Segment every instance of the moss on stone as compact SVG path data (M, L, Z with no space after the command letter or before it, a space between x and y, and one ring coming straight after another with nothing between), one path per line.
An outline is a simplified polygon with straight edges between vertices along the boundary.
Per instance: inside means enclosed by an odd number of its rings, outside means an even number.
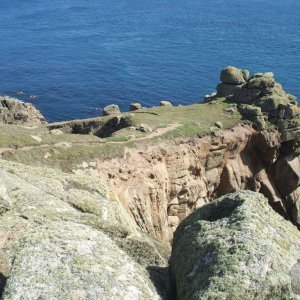
M291 279L289 275L290 270L300 256L300 235L296 227L272 210L267 201L262 195L248 191L243 191L225 196L201 208L192 214L180 224L175 234L172 254L170 262L171 272L177 287L177 299L295 299L300 299L299 295L294 294L291 288Z

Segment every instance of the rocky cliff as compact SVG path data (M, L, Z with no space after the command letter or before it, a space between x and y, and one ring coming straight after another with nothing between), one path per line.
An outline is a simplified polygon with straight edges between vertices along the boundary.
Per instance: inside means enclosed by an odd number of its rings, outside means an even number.
M9 124L13 124L29 126L41 125L46 123L44 116L30 103L25 103L13 98L7 97L0 97L0 123Z
M141 107L131 112L114 112L104 117L51 124L46 124L41 114L29 105L7 98L1 99L0 129L0 291L4 299L174 299L176 290L177 299L205 299L242 298L241 293L249 295L249 299L298 299L293 284L287 272L297 262L299 234L293 223L300 228L300 210L299 109L293 96L285 92L271 73L251 74L247 71L229 67L222 70L217 92L206 97L206 103L175 107L170 105L146 109ZM170 282L167 263L172 245L171 269L172 277ZM240 190L250 190L254 192L239 192L216 201L218 197Z
M172 145L163 142L150 148L128 149L122 158L117 158L97 163L96 171L91 171L95 176L99 176L115 190L123 204L128 208L140 228L153 234L166 243L171 243L174 231L180 222L194 210L222 195L241 189L248 189L262 193L267 197L274 208L288 218L298 223L299 191L299 170L300 166L299 157L296 153L292 152L285 154L285 146L280 143L280 134L276 131L257 132L251 125L243 124L221 133L218 137L210 136L185 139L183 138L175 140ZM90 173L90 169L83 169L82 173Z

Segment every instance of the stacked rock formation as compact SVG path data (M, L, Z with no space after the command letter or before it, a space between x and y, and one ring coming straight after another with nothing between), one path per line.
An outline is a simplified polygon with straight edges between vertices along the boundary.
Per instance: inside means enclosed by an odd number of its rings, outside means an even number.
M300 299L299 284L300 272L296 273L297 261L300 257L300 234L296 227L272 210L267 201L262 195L248 191L227 195L197 210L181 223L175 233L172 254L170 262L171 273L177 290L177 299L248 299Z
M265 126L263 114L268 121L278 127L281 134L281 140L284 142L294 140L298 141L300 137L300 110L297 104L297 98L294 96L285 92L280 84L275 81L273 72L261 73L257 73L249 77L249 71L238 69L234 67L228 67L221 71L220 79L223 82L217 86L217 91L220 96L229 97L230 95L235 102L249 105L247 106L241 105L240 108L241 113L248 119L257 123L260 129L264 129Z
M217 92L219 95L227 97L228 96L233 95L243 87L249 77L249 71L245 70L238 69L234 67L229 66L221 71L220 78L222 83L218 84L217 88Z
M9 124L21 125L30 126L40 125L46 123L44 116L30 103L25 103L18 100L18 99L6 97L0 97L0 123Z

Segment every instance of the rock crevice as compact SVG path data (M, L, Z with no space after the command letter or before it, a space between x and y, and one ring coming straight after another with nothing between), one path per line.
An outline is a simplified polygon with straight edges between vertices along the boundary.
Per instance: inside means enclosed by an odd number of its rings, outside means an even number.
M207 136L202 138L192 138L177 139L174 144L165 143L146 149L127 149L123 158L117 158L97 163L97 168L90 173L98 176L110 184L111 188L115 190L123 204L130 212L141 229L152 234L167 244L171 242L173 233L180 222L196 209L224 194L241 189L248 189L263 193L269 200L272 206L286 217L297 223L300 190L299 185L299 174L300 165L298 155L293 152L287 155L281 152L282 145L278 131L257 131L250 125L243 124L222 132L220 137ZM283 179L286 176L292 178L287 186ZM75 172L91 172L87 169L83 171L78 170Z

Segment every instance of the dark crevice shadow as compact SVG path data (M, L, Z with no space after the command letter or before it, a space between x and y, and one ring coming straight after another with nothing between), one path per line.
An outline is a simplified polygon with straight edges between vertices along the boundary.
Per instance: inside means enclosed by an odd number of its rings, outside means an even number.
M1 273L0 274L0 299L2 299L2 295L4 291L5 286L7 281L7 277L5 276Z
M150 278L154 285L158 294L160 295L162 300L175 300L176 298L176 292L171 283L171 278L169 270L169 268L167 267L150 266L146 268L150 276Z

